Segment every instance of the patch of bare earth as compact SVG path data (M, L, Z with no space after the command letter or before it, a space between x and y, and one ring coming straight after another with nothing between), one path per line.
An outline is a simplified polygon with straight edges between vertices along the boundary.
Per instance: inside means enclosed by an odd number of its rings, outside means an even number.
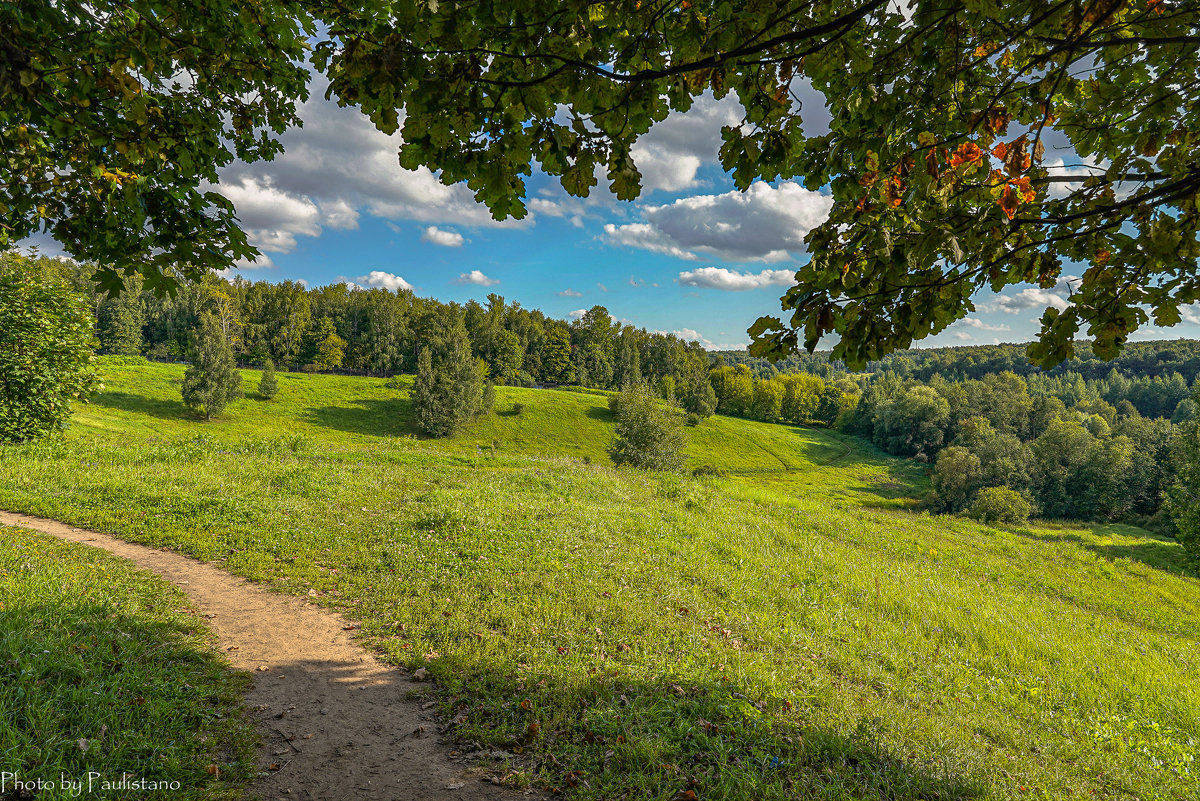
M110 536L35 517L0 511L0 525L19 526L109 551L160 575L183 590L206 620L234 668L252 672L254 685L245 698L262 734L261 775L250 791L263 799L427 801L470 801L515 798L517 794L495 784L468 760L452 758L450 747L440 741L438 724L427 704L430 686L412 681L404 671L385 665L351 639L345 619L300 599L267 591L215 567L172 552L128 543Z

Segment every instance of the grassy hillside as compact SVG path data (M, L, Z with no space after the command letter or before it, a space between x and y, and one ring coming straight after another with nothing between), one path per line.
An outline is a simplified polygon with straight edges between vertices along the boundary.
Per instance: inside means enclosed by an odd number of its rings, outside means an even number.
M890 798L1194 799L1200 722L1200 580L1185 574L1178 546L1124 527L987 528L966 520L919 515L904 509L921 486L912 466L826 433L714 417L693 431L692 461L732 471L726 480L638 474L605 466L611 424L603 397L581 393L499 389L496 414L454 442L421 441L413 437L404 391L370 379L281 375L278 401L240 400L219 423L190 420L178 400L179 367L107 365L105 395L81 412L63 441L0 450L0 506L92 526L224 563L226 569L345 610L390 660L428 667L441 684L443 711L460 718L463 739L537 755L537 778L582 798Z
M86 783L82 793L58 788L35 795L42 798L238 799L253 770L252 731L239 713L242 679L230 673L194 616L187 614L185 595L171 585L97 549L63 543L52 537L0 526L0 772L10 777L0 785L0 798L32 798L13 786L13 777L28 786L40 781L59 784L63 776ZM119 783L124 772L148 789L105 791L103 782ZM93 773L91 793L86 790L89 773Z

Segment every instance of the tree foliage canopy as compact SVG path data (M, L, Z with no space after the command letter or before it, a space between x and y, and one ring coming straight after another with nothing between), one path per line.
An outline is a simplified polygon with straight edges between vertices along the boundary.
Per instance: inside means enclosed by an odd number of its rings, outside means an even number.
M498 217L524 216L524 179L536 164L575 195L588 195L602 169L615 195L631 200L641 189L631 145L672 110L685 111L701 93L735 94L746 112L741 125L724 128L720 159L741 189L758 180L799 179L811 190L829 186L834 202L831 218L808 237L811 258L782 302L788 319L762 318L751 330L756 355L780 355L836 334L835 355L857 365L943 329L972 310L972 294L1026 281L1053 287L1067 269L1084 268L1066 309L1048 309L1032 358L1049 365L1072 355L1072 339L1085 327L1101 356L1112 356L1140 324L1172 325L1180 320L1179 306L1200 297L1197 277L1200 109L1200 12L1193 3L1162 0L965 0L859 0L855 3L575 0L552 4L511 0L500 4L399 3L387 14L338 19L317 55L340 99L361 106L383 131L403 130L402 165L440 170L443 182L465 181ZM823 94L833 118L827 135L806 135L797 90L806 83Z
M218 169L236 158L248 161L272 157L280 147L270 136L298 123L297 102L307 95L306 35L313 32L308 14L290 0L62 0L58 2L19 0L0 7L0 247L42 230L51 233L74 257L100 264L97 277L115 295L125 274L140 272L152 290L171 288L176 277L196 278L256 254L236 222L232 203L212 189Z
M1112 356L1139 325L1178 323L1181 306L1200 297L1197 273L1200 176L1200 11L1191 0L856 0L847 4L805 0L603 0L355 3L224 0L193 9L183 0L105 0L99 3L16 3L0 13L0 89L4 97L4 222L18 237L46 224L76 255L127 266L135 253L153 275L173 265L223 266L251 254L225 200L199 189L228 158L268 158L276 147L265 134L295 122L292 100L303 95L303 33L323 30L311 53L339 102L360 107L384 133L402 132L401 165L429 167L447 184L465 182L498 218L525 216L526 179L535 167L559 179L568 193L585 197L603 174L616 197L632 200L642 188L632 146L672 111L686 111L702 94L737 95L745 119L724 129L721 162L742 190L757 180L795 179L833 194L832 215L807 238L811 259L783 300L785 319L761 318L751 330L756 355L778 356L836 335L835 355L855 366L943 329L972 310L974 293L1029 281L1047 287L1081 269L1066 308L1048 310L1031 357L1048 366L1072 355L1072 340L1085 329L1099 355ZM833 117L827 135L804 130L803 87L820 91Z

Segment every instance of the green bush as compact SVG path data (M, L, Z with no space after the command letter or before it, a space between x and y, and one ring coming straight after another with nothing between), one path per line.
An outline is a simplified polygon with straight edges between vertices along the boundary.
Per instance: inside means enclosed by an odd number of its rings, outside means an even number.
M98 385L93 368L93 321L88 301L38 262L15 253L2 253L0 257L0 441L22 442L38 438L65 426L75 400L91 393Z
M985 523L1000 522L1014 524L1026 522L1033 510L1029 501L1019 493L1007 487L988 487L978 493L971 507L970 516Z
M514 403L512 406L512 411L513 415L517 416L521 416L524 414L526 407L524 403Z
M677 407L663 403L649 387L642 384L620 394L615 403L617 414L616 435L608 450L613 462L618 465L626 464L643 469L677 471L682 470L685 460L684 448L683 414Z

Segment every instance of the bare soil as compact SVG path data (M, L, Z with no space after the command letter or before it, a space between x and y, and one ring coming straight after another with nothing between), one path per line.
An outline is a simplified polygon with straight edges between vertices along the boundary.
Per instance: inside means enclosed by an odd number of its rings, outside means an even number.
M55 521L0 511L0 525L18 526L107 550L159 575L182 589L206 620L233 668L252 672L253 684L245 699L265 744L259 755L261 777L252 784L251 793L265 800L470 801L517 798L514 792L491 782L486 772L464 758L451 756L451 747L441 741L433 712L424 705L432 698L430 685L413 681L404 671L384 664L354 641L344 618L297 598L270 592L212 566L169 551L132 544L98 532L75 528Z

